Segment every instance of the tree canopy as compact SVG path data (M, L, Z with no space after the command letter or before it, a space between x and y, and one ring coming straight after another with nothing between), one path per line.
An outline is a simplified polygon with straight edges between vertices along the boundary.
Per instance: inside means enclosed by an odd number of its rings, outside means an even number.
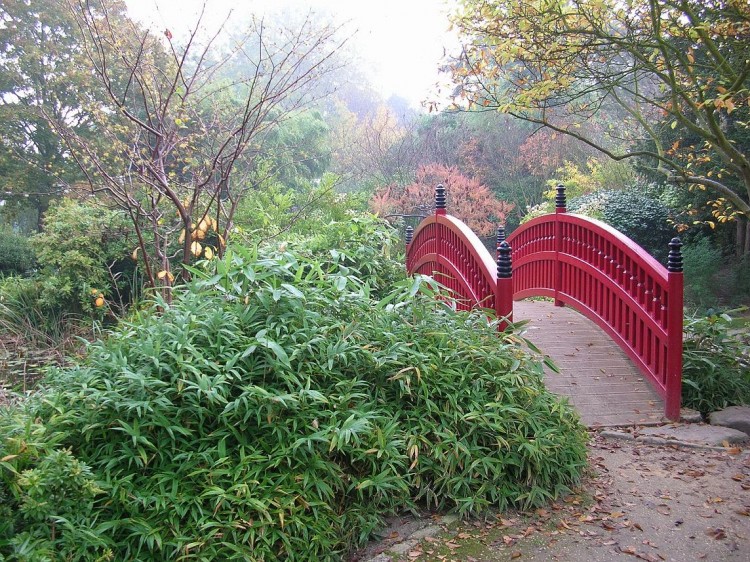
M223 41L224 26L204 41L199 36L201 20L186 39L174 38L168 29L159 35L120 15L115 4L72 0L69 8L79 36L79 47L86 58L94 80L107 99L93 110L96 131L104 146L79 133L69 121L46 112L47 121L66 144L90 184L91 193L123 209L131 218L139 242L131 255L143 265L148 285L164 287L167 293L175 277L172 270L177 262L186 265L200 256L209 259L216 253L221 253L240 200L263 180L258 169L269 169L263 149L297 144L293 137L315 136L315 131L277 130L280 124L310 102L312 87L336 64L332 57L343 42L334 26L318 26L308 17L295 29L271 25L259 17L246 22L243 35ZM293 170L297 162L276 158L271 169L301 175L305 170ZM187 278L186 267L176 271Z
M0 4L0 194L11 203L20 200L29 202L42 215L51 198L60 194L80 176L77 166L45 118L45 113L54 119L64 122L79 135L90 138L92 118L88 105L95 100L103 100L102 91L94 81L88 61L80 47L75 20L61 0L39 0L32 2L9 0Z
M457 104L496 109L578 139L618 160L634 157L678 183L710 189L718 196L717 215L722 222L750 212L750 143L748 139L748 79L750 75L750 4L743 0L464 0L453 20L464 41L463 53L449 66L457 86L455 96ZM602 135L588 129L587 121L604 110L609 112L610 120Z
M415 181L403 187L396 184L387 185L377 190L370 202L371 209L380 215L418 213L427 209L431 209L434 203L435 185L445 184L451 214L462 220L478 235L488 237L494 234L498 225L505 224L508 213L513 209L514 205L497 199L489 188L476 179L465 176L456 168L434 163L420 166L417 171Z

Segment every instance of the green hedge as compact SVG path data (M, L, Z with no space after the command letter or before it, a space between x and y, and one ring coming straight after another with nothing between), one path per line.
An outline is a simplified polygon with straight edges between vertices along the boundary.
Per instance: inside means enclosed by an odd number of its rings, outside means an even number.
M401 281L390 294L375 300L371 286L379 283L357 267L359 249L330 253L324 261L281 250L267 253L236 248L168 305L160 301L123 324L106 342L94 344L82 365L52 374L44 400L34 413L91 471L102 491L82 527L107 544L90 544L87 560L113 552L115 559L184 560L335 560L362 543L382 524L384 515L423 506L470 515L489 507L540 505L577 483L585 460L585 433L572 409L544 389L541 365L522 351L512 335L500 336L482 314L457 313L435 298L435 285L422 278ZM42 546L61 542L22 516L23 493L9 492L17 522L14 533L33 533ZM0 553L13 556L17 539L0 536Z
M683 406L697 410L705 415L711 412L735 405L750 405L750 336L747 325L742 329L738 329L727 314L716 314L707 316L697 315L685 320L685 337L683 345L683 379L682 396Z
M17 234L10 230L0 228L0 277L8 275L21 275L26 274L35 267L36 263L35 255L30 245L27 237Z

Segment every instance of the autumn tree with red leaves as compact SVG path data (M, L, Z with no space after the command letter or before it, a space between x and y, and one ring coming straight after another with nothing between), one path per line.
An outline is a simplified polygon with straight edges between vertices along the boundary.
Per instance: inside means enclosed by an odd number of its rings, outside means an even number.
M419 167L414 182L404 187L393 184L377 189L370 202L370 208L379 215L397 214L410 214L421 208L434 208L434 192L436 184L442 184L446 187L448 213L464 221L478 236L492 236L498 224L504 224L507 215L515 205L497 199L488 187L482 184L478 179L468 177L462 174L457 167L450 167L440 164L434 163Z

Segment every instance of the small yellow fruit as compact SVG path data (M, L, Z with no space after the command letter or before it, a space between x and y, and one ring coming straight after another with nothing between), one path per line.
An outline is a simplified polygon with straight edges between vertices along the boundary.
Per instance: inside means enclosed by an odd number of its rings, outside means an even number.
M178 243L181 244L183 243L185 239L186 233L185 229L182 229L178 239Z
M214 254L213 250L210 246L206 246L204 251L204 255L207 260L211 260L214 256Z
M90 290L90 294L92 295L96 295L100 293L99 292L98 289L93 288Z
M202 253L203 249L202 245L199 242L195 241L191 244L191 252L193 256L197 257Z
M95 306L97 307L101 307L104 305L105 301L103 297L101 296L100 296L96 298L95 302Z

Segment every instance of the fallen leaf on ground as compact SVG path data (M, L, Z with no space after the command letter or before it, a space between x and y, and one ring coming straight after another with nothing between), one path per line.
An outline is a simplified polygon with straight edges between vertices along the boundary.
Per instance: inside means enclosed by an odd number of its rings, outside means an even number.
M726 538L726 531L721 528L710 528L706 530L706 534L717 540L721 540Z

